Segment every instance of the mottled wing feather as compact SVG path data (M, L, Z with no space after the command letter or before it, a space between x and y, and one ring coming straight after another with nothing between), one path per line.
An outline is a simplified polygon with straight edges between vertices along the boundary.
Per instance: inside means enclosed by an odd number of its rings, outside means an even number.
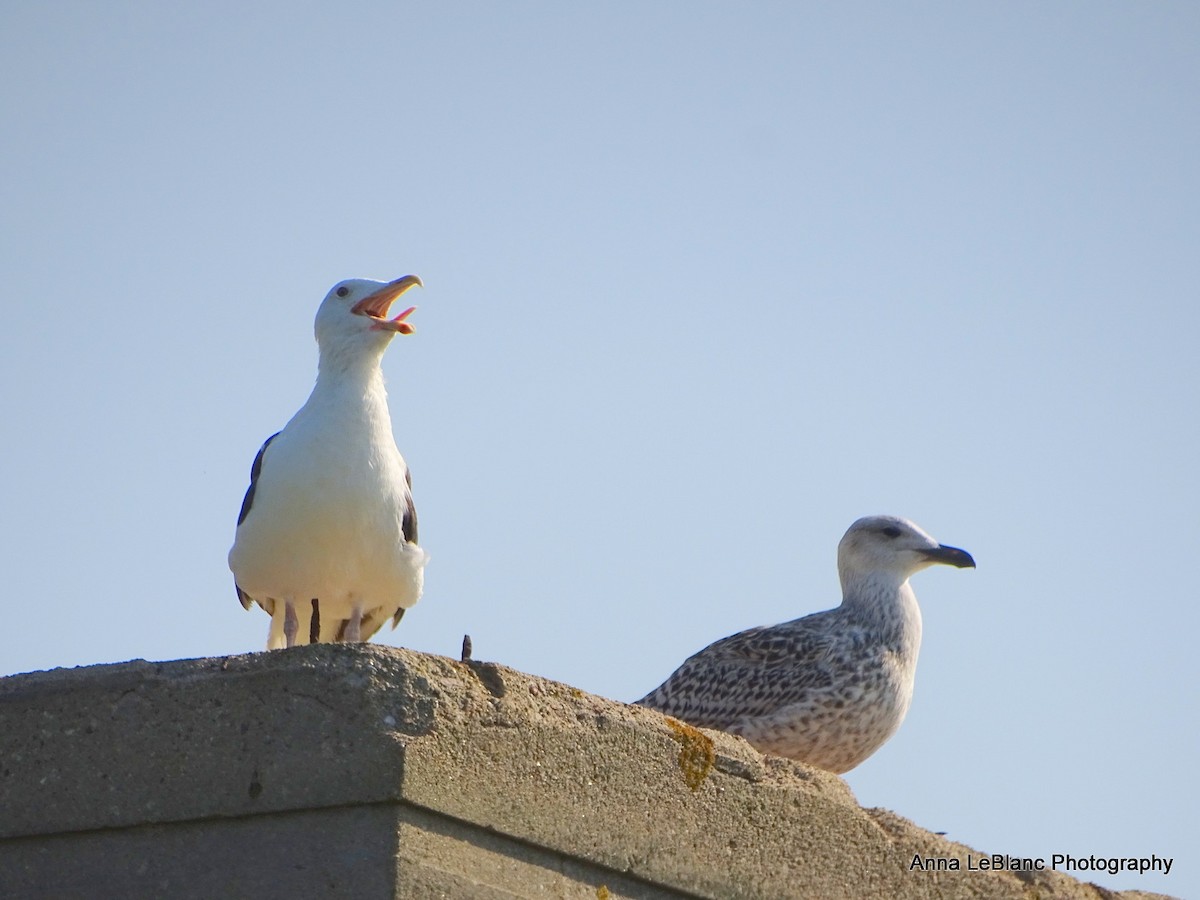
M637 702L702 727L726 729L741 721L773 713L783 705L801 700L813 689L829 682L831 676L830 653L835 644L832 631L824 625L826 613L820 613L777 626L753 628L715 642L688 659L658 688Z
M821 626L817 614L777 626L752 628L715 642L701 652L731 659L736 662L759 662L769 665L803 666L812 664L826 652L831 644L829 631Z

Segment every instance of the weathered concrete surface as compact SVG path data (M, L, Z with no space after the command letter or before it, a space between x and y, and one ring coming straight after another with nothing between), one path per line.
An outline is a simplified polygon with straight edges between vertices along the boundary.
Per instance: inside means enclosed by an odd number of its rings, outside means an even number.
M913 855L966 859L969 848L933 835L886 811L860 809L841 778L759 754L739 738L677 726L655 712L613 702L492 664L467 663L374 645L318 645L239 657L90 667L0 678L0 897L240 897L269 898L524 897L701 897L1094 898L1118 896L1057 873L909 871Z

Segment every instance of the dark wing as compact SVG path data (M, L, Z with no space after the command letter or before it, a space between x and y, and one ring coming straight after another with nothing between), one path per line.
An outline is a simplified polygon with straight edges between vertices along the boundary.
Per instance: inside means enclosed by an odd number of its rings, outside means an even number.
M265 452L270 443L277 437L280 432L276 432L265 441L258 452L252 464L250 475L250 484L244 496L237 523L239 527L243 523L251 509L253 502L258 480L260 476ZM235 587L239 601L245 610L249 610L254 600L235 583Z
M407 543L418 543L418 526L417 515L411 489L412 487L411 473L406 467L405 474L406 484L408 489L406 497L406 508L402 522L402 530Z
M406 542L416 544L418 540L418 525L417 514L411 490L412 484L411 471L406 468L405 477L408 490L406 501L406 508L402 522L402 529ZM397 609L392 619L392 629L396 628L407 610L402 607Z
M254 600L235 583L235 587L239 601L245 610L249 610L254 601Z
M261 471L265 452L267 448L280 432L276 432L267 439L258 452L252 464L250 476L250 483L244 497L238 519L238 525L241 525L247 516L252 506L257 484Z

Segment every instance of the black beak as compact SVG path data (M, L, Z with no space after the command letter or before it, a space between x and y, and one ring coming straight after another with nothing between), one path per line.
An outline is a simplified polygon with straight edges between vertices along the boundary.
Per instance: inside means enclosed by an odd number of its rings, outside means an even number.
M922 551L926 558L935 563L945 564L960 568L976 568L975 562L972 556L964 550L954 547L943 545L939 545L936 549Z

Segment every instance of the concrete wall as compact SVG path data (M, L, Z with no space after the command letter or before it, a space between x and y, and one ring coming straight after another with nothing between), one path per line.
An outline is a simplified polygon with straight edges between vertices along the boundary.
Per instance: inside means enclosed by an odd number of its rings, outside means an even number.
M931 834L884 810L862 810L839 777L754 752L742 739L682 726L659 715L492 664L467 663L374 645L319 645L272 653L159 663L141 661L0 678L0 898L320 898L703 897L1092 898L1116 896L1055 872L909 871L914 854L965 860L970 849Z

